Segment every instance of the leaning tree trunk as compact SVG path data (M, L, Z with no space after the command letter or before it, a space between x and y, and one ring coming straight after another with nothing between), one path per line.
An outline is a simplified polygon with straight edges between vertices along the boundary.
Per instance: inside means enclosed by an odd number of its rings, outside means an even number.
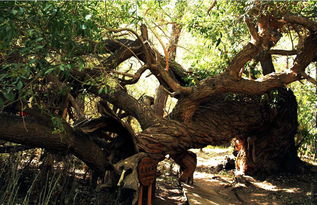
M186 113L191 115L190 120L184 121L184 116L180 108L183 100L180 100L174 110L170 115L168 120L161 121L140 133L138 137L138 142L140 149L150 154L153 159L161 160L165 154L175 155L193 147L199 148L208 145L220 145L229 144L232 139L236 138L242 147L237 158L237 168L244 173L252 175L268 175L285 170L290 171L296 169L296 165L299 161L296 152L294 137L298 126L297 119L297 105L295 97L292 91L286 88L279 88L270 91L265 94L255 96L230 93L211 96L208 100L202 102L198 105L193 106L195 109L190 110L190 106L186 109L191 111Z

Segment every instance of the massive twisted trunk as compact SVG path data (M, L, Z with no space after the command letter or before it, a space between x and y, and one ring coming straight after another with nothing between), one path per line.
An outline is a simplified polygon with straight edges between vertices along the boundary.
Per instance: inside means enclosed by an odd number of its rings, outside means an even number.
M294 141L294 136L297 129L297 103L292 91L285 88L280 88L269 91L263 95L252 96L231 93L214 95L199 104L193 112L191 120L184 122L180 117L182 115L177 108L171 114L168 120L164 120L148 128L139 135L138 138L140 148L151 155L154 159L161 160L167 154L173 155L180 153L189 148L199 148L209 145L228 145L234 137L238 139L242 145L242 149L238 157L238 166L245 169L241 171L251 174L270 174L284 170L296 170L296 162L300 162L297 157Z

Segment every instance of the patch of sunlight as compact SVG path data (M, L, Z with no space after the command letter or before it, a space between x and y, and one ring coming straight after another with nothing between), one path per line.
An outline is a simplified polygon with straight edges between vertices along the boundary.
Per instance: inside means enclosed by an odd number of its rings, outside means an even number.
M253 182L254 185L259 188L271 191L278 191L279 189L278 187L268 182Z
M177 189L169 189L169 192L174 193L178 193L180 191Z
M193 201L192 199L193 204L199 205L202 204L202 203L198 201L193 199Z
M253 184L259 188L264 189L268 191L274 191L272 192L282 191L288 193L301 193L300 188L291 188L293 187L287 188L280 188L268 182L253 182Z
M207 180L208 181L214 181L216 180L212 180L213 175L214 176L213 174L209 174L204 172L199 172L195 171L194 173L194 177L195 179L199 179L201 178L205 180L206 178Z
M224 153L234 150L230 147L214 146L209 145L209 146L206 147L201 150L204 152L212 152L220 154L220 153Z

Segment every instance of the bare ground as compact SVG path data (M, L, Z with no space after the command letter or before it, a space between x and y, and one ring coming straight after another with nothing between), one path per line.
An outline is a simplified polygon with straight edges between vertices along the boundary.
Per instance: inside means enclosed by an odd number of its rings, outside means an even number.
M312 189L317 186L317 168L316 166L304 174L271 176L263 180L257 180L247 176L235 178L233 170L219 170L217 166L223 162L227 156L231 157L232 150L220 148L205 148L202 150L193 150L197 155L198 162L196 171L194 177L194 185L185 185L187 184L178 185L176 173L177 167L171 160L166 160L160 165L161 175L158 179L157 186L157 195L156 204L172 205L173 204L208 205L251 204L286 205L293 204L315 204L312 201Z

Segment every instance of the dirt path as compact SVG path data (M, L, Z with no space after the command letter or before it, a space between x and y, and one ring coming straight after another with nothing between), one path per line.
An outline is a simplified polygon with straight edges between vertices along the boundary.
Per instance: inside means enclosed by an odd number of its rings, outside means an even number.
M165 196L161 197L164 203L157 203L160 204L186 204L186 199L190 205L229 205L242 204L251 205L255 204L268 205L312 204L311 199L311 188L312 184L317 185L317 168L314 168L310 173L299 175L289 175L270 177L263 181L259 181L249 177L235 179L233 170L223 170L218 173L219 169L214 168L228 157L232 154L230 149L214 149L193 150L198 156L197 170L194 176L194 185L190 185L182 184L181 188L175 181L176 176L171 173L170 187L165 190ZM169 163L172 161L167 161L164 169L174 170L174 174L177 168ZM168 197L170 189L175 190L171 192L174 197ZM181 197L184 195L180 191L183 191L187 197ZM164 201L165 200L162 198L169 199Z

